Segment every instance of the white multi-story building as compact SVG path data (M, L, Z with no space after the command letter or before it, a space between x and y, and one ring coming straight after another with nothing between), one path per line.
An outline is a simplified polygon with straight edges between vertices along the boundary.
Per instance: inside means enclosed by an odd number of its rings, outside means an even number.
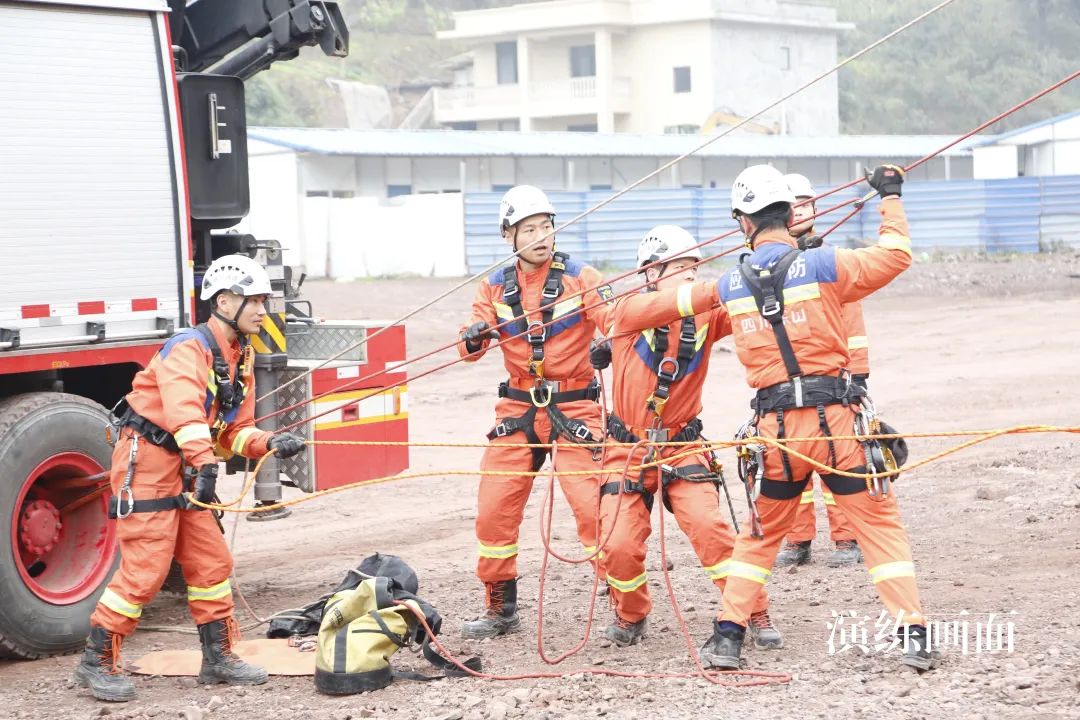
M453 86L435 90L435 121L460 129L497 130L571 130L644 133L700 132L750 115L837 63L837 34L854 26L836 20L835 3L825 0L557 0L454 13L454 29L440 32L438 37L471 45L472 63L456 68ZM804 135L836 135L838 131L838 93L835 73L761 117L749 129L763 132Z

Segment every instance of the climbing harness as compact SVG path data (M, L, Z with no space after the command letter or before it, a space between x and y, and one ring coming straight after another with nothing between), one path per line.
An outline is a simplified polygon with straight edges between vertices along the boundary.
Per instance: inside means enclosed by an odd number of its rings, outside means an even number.
M181 451L174 435L138 413L129 405L125 395L112 409L112 416L117 419L110 424L110 431L115 431L119 439L124 427L133 429L128 471L120 493L110 499L109 518L122 520L134 513L200 509L192 504L188 495L192 490L196 470L182 461L182 492L173 496L139 500L134 499L130 485L133 478L139 438L182 457ZM243 401L245 392L245 378L252 372L253 352L251 345L241 338L241 349L235 369L231 371L209 326L205 323L179 331L169 342L180 342L198 336L212 353L212 364L208 371L206 397L204 405L212 440L216 441L219 434L235 417Z

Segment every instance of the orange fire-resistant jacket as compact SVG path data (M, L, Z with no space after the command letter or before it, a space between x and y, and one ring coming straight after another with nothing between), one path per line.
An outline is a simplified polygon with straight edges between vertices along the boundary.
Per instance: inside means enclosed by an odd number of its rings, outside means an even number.
M644 437L643 429L652 426L655 416L646 406L657 385L657 367L661 356L656 351L656 328L668 326L668 348L663 357L676 358L679 349L682 318L694 315L696 335L695 352L687 367L680 368L661 413L662 426L677 432L702 411L702 388L706 377L712 344L732 331L726 311L719 307L716 282L684 283L677 288L642 293L618 299L609 311L605 324L612 334L613 411L636 436Z
M173 435L186 462L194 468L217 462L211 427L217 417L218 410L212 352L205 338L194 328L186 328L171 337L145 369L135 376L127 401L133 410ZM237 454L257 459L266 453L270 433L256 428L254 421L255 394L252 356L250 352L244 363L243 373L245 389L243 403L224 417L226 424L215 439L222 455ZM208 324L229 367L232 381L242 352L239 342L228 340L224 323L212 317Z
M853 375L868 375L870 371L869 362L869 344L861 302L857 301L842 305L844 325L847 331L850 360L848 368Z
M589 346L611 293L597 269L569 258L562 278L563 292L554 308L553 325L547 329L547 338L544 344L543 377L552 380L575 380L588 384L594 373L589 361ZM514 319L511 309L503 300L504 281L503 268L498 268L478 285L469 320L462 328L462 332L473 323L484 321L491 327ZM527 329L523 321L509 323L499 330L505 368L519 387L533 380L529 370L531 348L524 335L509 340L514 335ZM551 265L550 261L532 272L524 272L518 263L517 276L522 295L521 305L528 322L540 322L541 316L540 307L549 303L540 296ZM484 340L481 351L465 360L471 362L478 360L486 351L490 341ZM463 357L470 354L463 341L458 343L459 352ZM580 296L572 293L591 289ZM591 305L598 307L581 311Z
M789 269L784 288L784 320L797 360L804 375L832 375L842 368L850 368L848 330L844 323L842 305L860 300L890 281L911 265L911 244L904 208L899 198L886 198L879 205L881 220L878 245L852 250L823 246L806 251ZM746 369L748 383L755 388L765 388L789 380L771 325L761 316L754 299L737 267L720 279L720 296L731 320L738 357ZM749 261L758 268L774 265L796 241L783 229L760 233Z

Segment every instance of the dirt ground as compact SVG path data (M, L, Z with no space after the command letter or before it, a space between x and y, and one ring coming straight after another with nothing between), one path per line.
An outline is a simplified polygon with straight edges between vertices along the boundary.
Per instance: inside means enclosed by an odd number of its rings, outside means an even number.
M938 669L921 677L900 669L897 652L864 655L855 648L829 654L830 623L835 612L869 616L870 641L880 608L864 568L829 569L827 526L820 506L813 565L776 572L770 584L773 616L787 639L782 651L746 651L748 669L791 673L791 683L752 688L717 688L699 679L650 680L576 675L561 679L490 682L468 679L421 684L402 681L374 694L337 698L318 695L309 678L277 678L253 690L194 687L189 679L137 677L138 700L106 707L69 683L74 657L0 664L0 718L168 718L172 717L334 719L377 717L500 720L507 718L669 717L810 718L853 717L952 718L1080 718L1080 577L1080 443L1075 435L1034 434L1001 438L903 476L896 487L911 537L925 609L933 619L969 619L969 650L949 649ZM1024 424L1077 425L1080 415L1075 376L1080 349L1080 254L994 259L946 257L927 258L865 304L874 365L870 388L890 423L908 432L992 428ZM478 477L435 477L381 485L299 506L289 520L259 524L240 521L235 547L237 580L254 608L264 614L314 600L368 553L399 553L419 572L422 593L446 618L443 637L454 652L481 655L486 671L508 674L553 670L536 656L536 608L541 549L537 529L545 482L537 482L522 530L520 564L523 631L494 641L467 642L458 635L461 621L477 614L483 591L475 576L474 511ZM491 424L495 386L502 373L497 357L410 384L411 439L418 441L480 442ZM649 554L650 587L657 601L646 641L622 651L601 641L611 611L601 602L587 647L557 669L687 672L692 665L665 595L655 542ZM341 284L312 282L305 288L321 316L391 319L455 284L444 279L398 279ZM567 649L581 637L591 594L582 566L554 565L549 571L544 644L550 653ZM669 515L667 544L674 563L673 580L695 647L707 639L720 598ZM709 436L728 437L748 415L749 392L729 343L719 344L706 387L705 428ZM448 341L467 312L472 288L460 291L407 323L410 356ZM413 450L412 469L475 468L481 449ZM197 647L192 635L140 631L123 648L129 659L158 648ZM1014 652L976 652L974 624L1012 622ZM178 598L159 598L144 612L144 625L189 625L186 609ZM567 553L577 553L569 510L559 497L555 525L556 543ZM916 460L956 441L923 439L910 442ZM424 670L409 652L400 652L394 665ZM733 477L735 456L728 450L721 457Z

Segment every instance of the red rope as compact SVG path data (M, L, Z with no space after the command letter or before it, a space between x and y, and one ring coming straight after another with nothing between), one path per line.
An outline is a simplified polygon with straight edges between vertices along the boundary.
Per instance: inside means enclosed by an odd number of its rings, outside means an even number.
M905 172L916 168L948 149L1079 77L1080 71L1075 71L1068 76L1042 90L907 166ZM364 377L356 379L259 418L259 420L277 416L316 401L322 397L356 387L360 382L365 382L390 372L396 372L404 366L457 346L459 339L451 343L397 365L391 370L385 369ZM638 269L631 269L598 285L560 297L557 301L541 306L541 310L567 299L573 299L660 263L658 261ZM379 389L383 391L395 388L463 361L478 351L401 381ZM861 177L798 204L813 202L865 181ZM282 428L288 430L352 404L351 401ZM825 215L858 202L860 198L852 198L815 214L810 219ZM742 246L735 246L697 262L692 267L698 266L733 252ZM696 245L695 249L738 233L734 230L716 236ZM826 236L859 211L857 209L825 232ZM616 295L621 297L645 287L647 282ZM607 302L603 301L582 308L579 312L585 312ZM499 329L517 320L515 318L499 324L492 329ZM499 344L524 335L524 331L494 344ZM543 326L550 326L554 321Z

